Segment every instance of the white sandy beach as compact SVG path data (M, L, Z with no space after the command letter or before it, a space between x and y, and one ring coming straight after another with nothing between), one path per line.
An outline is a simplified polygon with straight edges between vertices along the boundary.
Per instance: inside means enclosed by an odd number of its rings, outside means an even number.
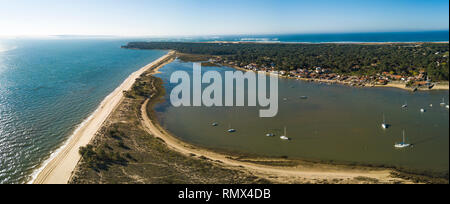
M66 184L70 179L72 172L75 168L81 157L79 154L80 147L86 146L91 141L112 112L113 112L123 99L123 92L130 89L138 77L148 70L152 68L159 63L165 60L174 54L172 51L164 56L133 73L117 88L109 95L105 98L94 113L77 129L63 148L53 159L46 164L44 168L40 171L32 182L35 184Z
M302 166L290 167L280 167L268 166L245 162L234 160L227 155L211 151L188 144L176 138L159 125L157 121L153 121L148 116L146 109L148 100L141 106L141 112L143 117L141 120L143 126L148 133L165 141L169 148L188 156L192 154L208 158L212 161L218 161L222 164L232 168L237 168L241 167L255 175L271 180L276 183L294 183L300 181L312 181L323 179L327 180L338 179L349 180L361 177L375 179L383 183L393 183L397 182L408 183L408 181L390 176L392 171L388 169L372 170L334 168L332 165L323 165L319 167L306 167ZM171 52L166 55L130 75L116 90L106 97L99 107L88 120L85 121L69 140L66 146L46 165L33 182L35 184L66 184L70 179L74 170L80 159L79 148L88 145L111 114L123 100L123 91L130 89L138 77L148 70L152 69L153 73L157 73L157 69L165 65L160 63L171 56L176 52Z
M250 172L254 175L270 180L275 183L291 183L306 182L313 183L319 180L331 180L335 179L346 180L353 180L356 178L366 178L375 179L379 182L384 183L394 183L398 182L405 183L410 183L412 182L399 178L395 178L391 176L392 170L388 169L368 170L335 167L332 165L323 165L319 167L310 167L301 165L292 167L283 167L269 166L235 160L231 156L224 154L215 152L196 146L189 144L178 139L159 125L158 121L150 119L147 110L147 104L150 102L147 99L141 108L142 117L141 121L143 126L148 133L163 140L168 147L173 150L188 156L196 155L198 157L203 157L207 158L211 161L217 162L230 168L242 168ZM265 160L269 161L272 159L267 159Z

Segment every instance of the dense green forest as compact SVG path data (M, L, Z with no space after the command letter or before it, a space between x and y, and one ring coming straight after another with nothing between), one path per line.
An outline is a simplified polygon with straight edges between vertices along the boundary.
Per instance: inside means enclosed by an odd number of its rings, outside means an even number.
M389 72L395 74L410 76L418 75L421 70L425 70L430 78L435 81L449 81L449 67L448 63L449 51L449 43L401 44L272 44L250 43L192 43L170 42L132 42L122 48L143 49L166 49L175 50L182 53L221 56L223 60L235 62L239 65L244 66L254 62L261 67L269 67L273 66L278 70L294 70L300 68L307 68L319 67L331 69L331 72L355 75L371 75L384 72Z

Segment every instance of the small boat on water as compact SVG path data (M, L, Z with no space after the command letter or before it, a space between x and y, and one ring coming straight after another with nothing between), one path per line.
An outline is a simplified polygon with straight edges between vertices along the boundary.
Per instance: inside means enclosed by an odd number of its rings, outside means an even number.
M215 122L211 124L213 125L211 126L217 127L219 124Z
M285 127L284 131L285 131L283 136L280 137L280 139L285 140L289 140L291 139L287 137L287 128Z
M446 108L449 109L450 107L449 105L446 105Z
M407 144L406 141L405 131L403 131L403 141L400 143L395 144L395 148L404 148L412 146L410 145L412 144Z
M276 135L272 133L269 133L265 135L268 137L274 137Z
M383 113L383 121L382 125L381 125L383 129L388 129L389 127L389 126L386 122L385 116Z
M420 111L421 113L425 113L426 111L426 110L422 108Z
M300 99L301 99L305 100L309 98L306 96L301 96Z
M285 136L281 136L280 139L285 140L289 140L289 138Z
M443 98L442 101L443 102L439 104L442 106L445 106L446 105L445 100L445 98Z
M407 102L406 101L404 105L402 105L402 108L407 108L408 106Z
M229 129L228 131L229 133L233 133L237 131L234 129Z
M431 109L433 106L433 104L430 104Z
M236 131L236 129L231 128L231 125L229 125L229 127L228 132L231 133L235 133Z

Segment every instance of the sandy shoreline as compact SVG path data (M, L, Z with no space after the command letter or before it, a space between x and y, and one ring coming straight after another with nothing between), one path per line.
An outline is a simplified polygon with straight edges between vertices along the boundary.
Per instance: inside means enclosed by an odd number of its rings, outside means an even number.
M150 101L147 99L141 108L141 113L142 117L141 122L147 132L155 137L162 139L169 148L187 156L194 156L200 158L205 158L213 162L217 162L232 168L241 168L246 170L257 176L270 180L275 183L292 183L305 182L313 183L318 180L357 180L357 178L369 178L381 183L410 183L412 182L399 178L394 178L391 173L394 171L387 169L371 169L371 170L355 168L348 168L325 164L313 167L306 165L300 165L288 167L263 165L244 161L240 161L227 154L219 153L184 142L174 136L163 128L155 118L151 119L147 111L147 106ZM261 158L254 161L280 161L282 160L267 158Z
M310 82L323 83L338 84L350 86L350 83L345 81L333 80L318 79L302 78L283 76L279 76L277 77L304 81ZM414 88L408 87L406 87L406 83L398 82L399 81L394 81L384 85L363 84L365 85L363 86L355 86L358 87L367 87L369 88L373 87L390 88L395 88L410 91L414 90ZM432 89L426 88L418 88L419 91L424 91L449 90L449 82L437 82ZM249 70L239 67L231 65L226 65L220 64L220 66L225 66L229 67L245 72L256 72L252 70ZM271 75L271 73L266 72L267 75Z
M412 182L399 178L392 177L393 170L389 169L366 169L342 167L333 165L323 164L313 167L300 165L289 167L263 165L245 161L240 161L232 156L227 154L214 151L187 143L179 139L162 127L156 117L148 113L149 103L152 102L148 98L142 105L140 110L142 118L140 118L142 125L148 133L164 141L168 148L190 157L194 155L199 158L206 158L212 162L216 162L234 168L242 168L254 174L277 183L295 183L301 181L313 182L317 180L354 180L357 178L368 178L376 180L382 183L410 183ZM282 161L278 159L267 158L261 157L254 161ZM158 73L158 70L153 70L152 75Z
M175 52L171 51L171 52L131 74L125 81L103 100L97 109L74 133L69 139L65 146L64 145L58 154L47 163L32 182L34 184L66 184L70 178L73 170L74 170L81 157L79 154L79 148L88 145L102 126L112 112L113 112L123 99L123 91L129 90L138 78L146 71L152 68L172 56Z
M409 183L409 181L392 177L392 170L388 169L372 169L372 170L353 168L344 168L326 164L313 167L304 166L300 165L292 167L280 167L263 165L245 161L240 161L227 155L189 144L180 140L161 127L156 119L149 116L147 112L147 106L150 100L146 100L141 109L141 121L142 125L148 133L165 141L169 148L188 156L194 155L207 158L213 162L218 162L227 166L237 168L242 168L254 174L272 181L275 183L294 183L298 181L313 181L318 179L333 180L333 179L350 180L357 178L368 178L375 179L383 183L397 183L395 182ZM145 72L153 68L152 74L157 73L159 68L163 67L167 63L161 63L175 54L173 51L130 75L118 88L107 97L104 100L95 112L77 130L58 154L46 165L33 182L36 184L65 184L71 179L72 173L80 160L79 148L88 145L105 122L123 100L123 91L131 89L136 80Z

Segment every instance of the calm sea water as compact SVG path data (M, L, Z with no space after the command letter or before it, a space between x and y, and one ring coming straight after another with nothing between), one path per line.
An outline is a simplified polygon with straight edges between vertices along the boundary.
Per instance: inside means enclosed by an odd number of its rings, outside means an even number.
M129 76L134 71L165 54L165 51L141 51L120 49L121 45L126 44L127 40L4 40L0 40L0 183L21 183L27 181L35 168L48 158L51 152L58 148L69 137L76 127L95 110L100 102Z
M177 61L163 68L158 76L164 79L167 91L166 102L159 105L156 109L163 126L183 140L206 147L237 152L269 156L286 156L305 159L390 165L418 170L428 170L447 173L449 165L449 110L439 105L444 97L448 105L449 91L412 92L391 88L353 88L341 85L329 85L304 82L291 79L279 79L279 114L273 118L258 118L259 107L232 108L228 107L185 107L175 108L169 104L169 95L175 84L169 84L170 74L176 70L184 70L192 74L192 63L184 63ZM399 150L394 148L394 144L402 141L402 130L406 130L407 142L414 144L414 148ZM204 67L203 71L215 70L220 72L236 70L226 67ZM388 130L382 130L383 112L386 116L387 122L392 125ZM283 141L278 138L284 133L284 127L287 127L287 135L293 141ZM232 134L227 132L230 126L238 131ZM408 109L400 108L406 101L409 105ZM275 133L276 137L266 137L266 133ZM211 126L215 122L220 123L218 127ZM420 108L425 108L427 112L421 113ZM309 96L306 101L301 96Z
M268 35L245 35L223 36L190 37L166 38L153 38L147 39L153 41L168 41L197 42L214 41L259 42L281 42L314 43L321 43L334 42L338 43L349 42L449 42L449 31L423 31L421 32L389 32L367 33L348 33L326 34L290 34Z
M0 183L22 183L28 180L34 169L44 162L71 134L78 125L96 109L97 105L125 79L132 72L163 55L165 51L140 51L118 49L129 41L186 41L199 42L221 40L230 41L309 42L313 43L328 42L413 42L449 41L449 31L428 32L337 34L268 35L224 36L133 39L78 39L0 40ZM284 89L286 96L297 97L298 88L310 95L318 94L317 98L313 97L308 101L289 100L281 109L278 117L271 120L254 119L257 109L234 110L210 109L173 109L168 106L163 115L164 124L184 139L207 146L272 155L290 155L303 157L369 161L385 163L384 157L395 158L395 164L425 167L418 162L429 163L430 168L440 168L448 165L448 137L441 137L442 133L448 133L448 118L448 113L437 108L431 110L425 115L417 115L415 109L408 112L409 119L398 112L397 107L404 99L411 100L411 104L418 99L417 106L430 102L434 102L443 96L448 96L448 92L421 93L414 95L399 90L353 89L338 86L324 87L319 85L297 82L296 89ZM412 153L399 153L390 149L392 143L398 140L404 126L396 125L387 132L380 132L375 124L368 129L369 124L381 117L379 112L386 111L383 107L392 107L387 117L392 117L392 123L406 123L409 138L419 144ZM285 124L291 133L305 132L303 140L310 138L323 138L319 140L310 139L317 144L331 151L310 151L309 143L296 140L286 145L276 140L261 139L260 135L268 131L279 132ZM205 130L211 121L220 121L216 118L223 118L223 124L241 119L249 119L244 123L234 124L240 129L238 134L253 135L248 137L231 139L219 129ZM370 104L345 101L348 97L361 97L365 95L390 102L385 105L371 105L373 101L362 98ZM337 148L348 148L363 149L373 155L362 158L353 158L354 151L343 152L337 156L332 153ZM361 109L349 110L360 106L377 109L364 115L365 123L354 122ZM357 142L353 147L348 140L341 140L342 136L348 134L350 129L363 136L354 136ZM189 116L199 116L199 123L184 123ZM167 67L168 71L184 65L177 63ZM206 133L218 134L214 141L208 138ZM321 90L329 92L333 94L322 96ZM419 130L428 137L415 135ZM422 148L435 153L423 154ZM338 141L346 146L332 146ZM413 156L417 157L413 163L407 159ZM292 83L281 81L280 88L285 85ZM385 147L381 150L376 150L371 146ZM337 98L344 101L338 103L332 102ZM334 129L327 127L332 124L338 128ZM385 136L385 140L373 138ZM380 156L372 156L381 152ZM206 131L201 134L195 134L202 131ZM447 152L447 157L441 152Z

